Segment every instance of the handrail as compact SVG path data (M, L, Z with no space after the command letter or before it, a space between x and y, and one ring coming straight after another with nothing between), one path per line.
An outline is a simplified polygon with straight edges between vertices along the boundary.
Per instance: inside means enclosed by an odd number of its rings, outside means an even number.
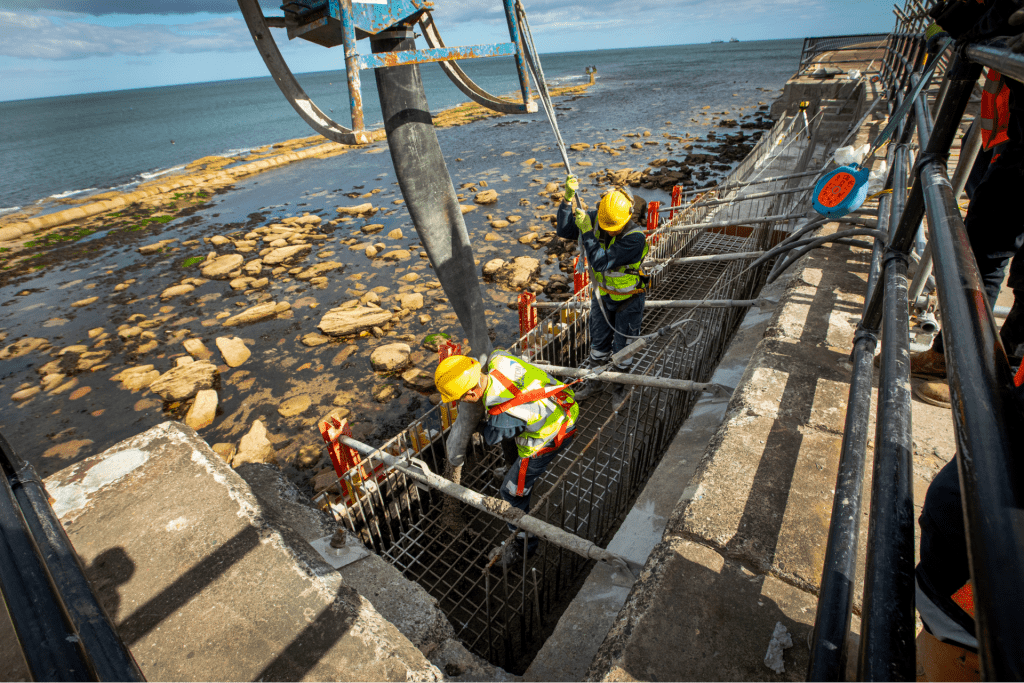
M912 181L909 193L897 191L879 203L879 225L891 227L891 238L884 253L878 287L868 287L863 318L855 338L848 412L808 675L809 680L842 680L852 607L860 492L872 371L870 358L885 317L871 508L858 675L860 680L911 680L915 677L913 517L910 471L913 448L909 417L909 367L907 362L906 263L921 221L926 217L940 305L944 320L944 338L975 609L976 632L983 677L991 681L1024 679L1024 651L1018 645L1024 629L1024 457L1024 412L969 243L947 170L949 152L983 64L1015 79L1024 79L1024 57L994 45L967 45L950 61L941 90L943 96L933 121L923 93L890 152L891 188L904 188ZM892 33L880 72L893 100L903 97L916 82L926 43L921 34ZM906 145L915 130L922 153L911 169ZM923 20L897 12L902 26L917 26Z
M3 471L3 485L0 489L0 585L21 651L34 680L89 680L140 681L144 678L134 659L94 594L68 538L49 504L46 492L31 465L19 457L0 433L0 467Z

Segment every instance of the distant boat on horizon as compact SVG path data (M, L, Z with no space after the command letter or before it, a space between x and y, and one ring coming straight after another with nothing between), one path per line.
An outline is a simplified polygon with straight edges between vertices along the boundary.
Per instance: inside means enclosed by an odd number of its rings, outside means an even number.
M724 42L723 40L714 40L710 42L712 43L711 44L725 43Z
M731 43L735 43L740 42L737 38L730 38L729 42Z

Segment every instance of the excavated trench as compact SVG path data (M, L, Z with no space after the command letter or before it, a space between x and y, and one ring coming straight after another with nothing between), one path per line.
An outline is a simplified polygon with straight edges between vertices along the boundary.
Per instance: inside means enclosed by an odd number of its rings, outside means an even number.
M493 664L522 675L585 580L594 562L544 542L537 554L512 570L487 569L493 550L511 536L503 520L417 485L397 471L388 472L371 458L351 472L348 503L334 496L333 512L372 549L434 596L467 647ZM609 543L699 396L694 392L635 385L618 406L613 406L611 393L597 394L581 405L577 434L568 451L553 462L535 489L530 514L603 547ZM754 222L757 216L784 214L804 199L790 192L774 198L705 207L695 204L649 238L651 260L765 250L785 237L791 227ZM632 374L707 382L747 308L724 308L653 308L646 311L642 333L654 332L685 319L689 321L654 339L634 357ZM648 300L753 299L759 294L771 263L750 269L746 260L671 263L654 272ZM589 352L589 309L557 309L511 349L529 360L564 366L577 366ZM433 472L445 472L446 457L444 435L451 418L444 404L422 417L381 448L393 455L411 455L423 461ZM485 448L473 442L461 475L461 484L484 495L497 497L506 465L501 447ZM773 175L788 170L802 150L791 142L772 158L765 158L792 130L792 119L780 122L738 170L744 177ZM705 230L678 230L679 226L721 220L736 225ZM572 303L588 300L589 288L573 296ZM338 491L329 489L323 498L329 499Z

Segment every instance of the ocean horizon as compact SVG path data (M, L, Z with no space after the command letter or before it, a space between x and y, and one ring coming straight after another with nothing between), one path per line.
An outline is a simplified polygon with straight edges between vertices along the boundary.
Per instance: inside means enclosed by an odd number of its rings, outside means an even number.
M257 77L0 102L0 116L6 122L0 134L0 165L17 171L0 176L0 216L54 200L115 190L126 191L142 182L181 170L190 162L206 156L240 156L265 145L315 134L292 109L270 76ZM590 124L605 128L633 124L646 115L656 117L670 95L680 111L702 98L717 101L718 90L782 82L796 70L802 39L779 40L548 53L541 56L548 82L557 86L587 82L586 66L597 66L597 88L620 88L633 99L627 111L610 109ZM299 82L317 105L342 125L349 125L347 88L344 69L297 74ZM518 92L518 81L511 57L460 63L484 90L501 95ZM468 100L435 65L423 65L421 72L431 110L437 112ZM366 128L376 128L382 124L375 80L366 70L361 75Z

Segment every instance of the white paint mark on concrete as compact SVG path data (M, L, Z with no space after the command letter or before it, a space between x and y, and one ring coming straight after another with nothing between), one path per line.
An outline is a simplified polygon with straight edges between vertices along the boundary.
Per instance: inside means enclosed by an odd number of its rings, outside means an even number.
M617 533L608 546L609 551L623 556L632 561L643 564L653 549L660 541L666 525L666 519L659 515L655 514L655 499L641 499L628 514Z
M82 479L60 486L48 486L47 491L55 500L52 506L58 518L62 518L69 513L83 508L87 504L90 494L123 478L148 461L149 454L137 448L132 448L105 456L103 460L91 467Z
M166 531L170 532L175 531L180 531L186 528L188 521L186 517L182 516L170 521L166 526Z

